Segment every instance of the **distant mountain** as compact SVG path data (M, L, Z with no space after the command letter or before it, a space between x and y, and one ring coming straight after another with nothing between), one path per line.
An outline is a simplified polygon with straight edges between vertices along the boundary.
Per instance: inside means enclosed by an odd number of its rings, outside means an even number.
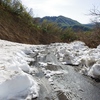
M89 28L92 28L96 25L94 23L90 23L88 24L82 24L85 26Z
M44 22L42 21L46 20L50 22L55 22L56 23L61 27L65 29L65 28L70 27L74 29L75 31L80 30L86 31L90 30L93 26L92 24L82 24L77 21L70 18L69 18L62 16L46 16L42 18L40 18L40 22Z
M76 25L80 25L81 24L77 21L70 18L69 18L62 16L57 16L59 17L55 16L51 16L53 17L48 16L44 16L46 17L41 18L40 22L43 22L43 20L47 20L51 22L56 22L58 25L63 27Z

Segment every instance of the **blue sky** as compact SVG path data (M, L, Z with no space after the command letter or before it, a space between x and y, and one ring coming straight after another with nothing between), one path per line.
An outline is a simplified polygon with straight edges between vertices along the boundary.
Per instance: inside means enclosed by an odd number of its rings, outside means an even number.
M99 11L100 7L100 0L20 0L22 1L22 5L23 3L26 7L31 8L33 9L34 17L38 17L51 16L56 16L63 15L63 16L71 18L80 22L81 23L85 24L86 23L91 23L92 16L87 15L91 12L89 11L94 8L95 5L96 9L97 7Z

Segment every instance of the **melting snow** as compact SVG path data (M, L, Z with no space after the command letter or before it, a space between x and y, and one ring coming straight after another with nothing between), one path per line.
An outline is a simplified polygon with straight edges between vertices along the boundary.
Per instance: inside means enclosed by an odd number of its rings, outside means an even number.
M53 82L52 76L54 75L58 75L63 73L67 74L67 72L63 71L54 71L46 70L45 67L46 66L49 64L53 65L57 65L56 63L52 62L43 62L43 60L46 56L46 51L47 49L51 49L50 53L52 52L62 64L67 64L81 66L81 68L80 72L83 74L85 74L91 76L95 78L100 78L100 45L96 48L90 49L92 48L87 47L83 42L77 41L73 42L69 44L65 43L56 43L48 45L49 46L44 45L40 45L34 46L36 45L30 45L14 43L6 41L0 40L0 100L4 100L15 99L16 97L16 100L23 99L23 98L27 100L28 99L34 98L39 96L38 91L39 93L39 87L38 83L33 76L30 75L30 73L34 73L35 69L30 66L30 62L35 62L37 58L38 58L40 62L38 62L39 66L43 67L43 71L45 75L49 80L51 82ZM42 53L45 52L44 54ZM37 57L36 59L34 58Z
M83 74L91 76L95 78L100 78L100 45L96 48L94 48L92 49L85 45L85 43L78 41L76 41L69 44L65 43L59 43L51 44L51 49L52 47L55 54L61 63L67 65L67 64L70 65L75 65L73 66L77 65L82 67L80 72Z
M18 100L22 98L29 98L29 96L32 98L34 98L38 96L39 87L37 82L28 74L33 69L29 67L28 62L32 60L32 59L27 56L27 54L31 52L30 50L32 49L29 49L29 51L24 48L31 48L28 45L15 43L10 42L6 41L0 40L0 57L1 55L0 60L0 100L10 100L14 99Z

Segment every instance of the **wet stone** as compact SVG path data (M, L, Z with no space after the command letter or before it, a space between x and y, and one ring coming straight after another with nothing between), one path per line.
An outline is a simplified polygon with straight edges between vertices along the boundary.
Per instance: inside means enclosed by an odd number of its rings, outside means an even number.
M59 91L57 95L59 100L69 100L62 91Z
M50 100L49 97L45 97L46 100Z
M59 66L48 64L50 65L46 66L45 70L46 68L46 70L57 71L59 69L61 69L61 66Z

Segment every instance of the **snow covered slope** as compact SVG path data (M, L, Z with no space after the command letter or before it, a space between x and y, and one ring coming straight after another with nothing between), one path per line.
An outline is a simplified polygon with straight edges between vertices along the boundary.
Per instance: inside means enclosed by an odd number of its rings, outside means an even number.
M97 47L92 49L87 47L83 42L77 41L73 42L69 44L65 43L56 43L48 45L30 45L15 43L10 42L2 40L0 40L0 100L24 100L30 100L39 96L39 89L40 89L39 85L40 83L39 82L34 75L35 72L42 71L41 76L42 77L43 72L44 74L45 76L52 85L53 83L52 75L67 74L68 72L64 70L57 71L56 68L60 63L63 65L70 65L75 67L78 66L77 69L80 73L96 78L100 79L100 46ZM55 71L47 70L51 68L47 66L50 65L51 65L54 67ZM32 66L39 66L38 70L34 67ZM57 62L55 58L59 59L58 60Z

